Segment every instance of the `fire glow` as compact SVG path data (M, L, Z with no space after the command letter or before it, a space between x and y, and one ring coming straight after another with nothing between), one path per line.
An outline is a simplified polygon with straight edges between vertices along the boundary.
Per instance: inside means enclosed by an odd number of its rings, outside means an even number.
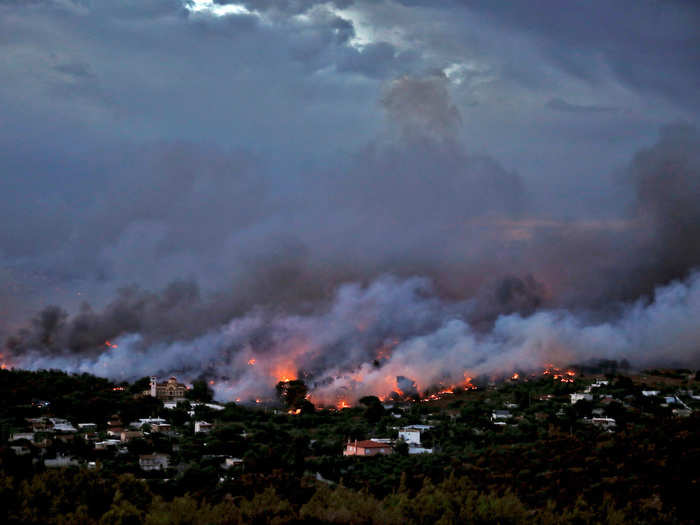
M110 342L109 340L106 340L104 344L107 348L113 349L117 349L118 347L118 345Z
M559 381L565 383L574 383L576 374L574 370L563 370L554 366L555 365L548 364L543 372L543 375L550 376L556 381Z

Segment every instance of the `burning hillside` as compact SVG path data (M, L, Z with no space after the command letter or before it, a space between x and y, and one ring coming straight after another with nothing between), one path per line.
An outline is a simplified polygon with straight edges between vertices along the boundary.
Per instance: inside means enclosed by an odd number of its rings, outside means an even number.
M188 380L203 378L210 380L218 398L230 400L262 400L274 397L275 384L300 379L308 385L313 403L330 406L349 404L366 395L375 395L386 400L448 396L454 389L472 388L477 377L524 380L538 368L556 381L573 382L576 372L550 364L580 362L596 358L629 360L634 367L655 363L658 348L665 348L663 358L687 363L696 359L700 329L695 320L700 312L700 277L694 276L687 281L657 289L653 302L630 303L616 319L595 325L565 311L540 311L526 318L516 314L500 316L488 331L477 331L467 322L470 303L439 300L427 279L382 278L367 286L351 283L340 288L331 304L305 315L287 316L259 309L231 320L223 326L194 338L170 341L152 340L139 333L114 334L88 352L78 354L60 350L50 353L29 349L18 352L16 347L4 353L3 363L28 368L57 368L124 379L173 374Z

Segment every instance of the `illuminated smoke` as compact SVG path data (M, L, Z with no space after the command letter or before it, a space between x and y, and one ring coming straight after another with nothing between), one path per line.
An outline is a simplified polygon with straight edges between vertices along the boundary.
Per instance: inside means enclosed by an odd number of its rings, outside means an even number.
M261 310L249 313L199 337L175 342L145 345L139 334L127 334L117 339L118 344L93 356L44 356L29 351L16 364L29 368L59 368L79 372L89 372L118 379L135 379L143 376L175 374L188 380L205 375L216 381L213 386L219 399L269 400L278 381L301 378L310 386L312 401L332 405L370 394L385 397L400 391L407 395L422 393L437 385L460 385L468 372L471 377L496 373L510 376L513 370L541 369L551 363L575 363L597 358L627 359L636 367L662 362L683 365L696 362L700 357L697 342L700 338L700 277L697 273L687 280L656 289L652 302L639 301L629 304L617 318L603 323L588 322L564 310L540 311L526 318L516 314L499 316L489 333L476 332L463 317L470 305L438 301L428 282L421 279L399 280L388 276L365 287L353 283L341 287L327 309L307 315L283 316Z

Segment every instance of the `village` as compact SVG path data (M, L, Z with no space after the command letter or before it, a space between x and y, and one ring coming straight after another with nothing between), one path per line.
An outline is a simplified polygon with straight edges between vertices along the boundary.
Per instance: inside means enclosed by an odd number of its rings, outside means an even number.
M462 388L437 388L419 395L365 396L352 403L345 400L328 408L309 403L305 384L297 379L278 383L277 399L253 399L248 403L215 401L207 380L187 384L173 378L145 377L133 383L116 383L92 375L47 371L0 370L0 468L15 494L8 507L25 516L45 485L61 485L60 493L77 490L89 481L94 490L109 485L116 492L84 501L95 517L109 510L143 517L145 512L171 513L165 502L187 501L196 508L206 500L221 505L222 517L216 522L227 523L229 513L242 513L241 523L258 520L261 524L284 503L289 523L310 511L324 516L325 509L354 504L356 494L384 513L400 494L421 498L440 487L454 498L467 493L480 498L495 498L491 504L546 513L565 512L582 497L597 509L605 498L618 498L610 509L621 509L630 500L646 502L627 513L661 512L651 498L661 490L669 508L690 512L686 495L697 464L700 403L700 377L691 370L654 370L622 374L604 367L558 370L551 367L539 372L520 371L506 377L481 380ZM334 503L321 503L311 496L330 497L329 491L343 497ZM139 504L125 509L120 495L127 493ZM407 508L399 513L422 513L421 506ZM53 502L65 509L74 504L64 499ZM206 523L212 520L205 515L190 522Z
M162 382L151 376L147 389L133 393L133 386L116 385L111 387L111 394L124 396L143 407L131 419L126 414L134 411L116 410L100 419L83 420L57 410L55 399L33 399L23 415L21 407L12 407L14 419L3 427L5 446L14 456L30 461L34 468L117 468L151 478L181 476L195 465L206 463L212 476L220 482L240 474L249 462L255 465L255 448L266 445L264 420L288 426L298 448L295 452L311 466L316 458L330 456L366 458L381 455L416 455L449 454L459 443L459 437L466 431L470 436L462 441L490 439L494 441L528 439L551 430L553 424L563 430L595 439L596 432L611 433L624 431L630 425L662 418L689 418L700 406L700 393L681 385L694 383L696 377L689 371L681 381L654 380L644 376L607 378L602 375L573 379L574 375L548 374L543 379L516 374L504 382L487 384L483 388L444 392L421 399L395 399L383 402L373 396L365 397L353 408L317 410L310 415L297 417L301 409L284 405L284 398L275 403L247 407L213 402L205 386L199 385L203 396L194 399L189 386L172 377ZM310 417L316 420L319 428L294 429L298 422L308 426Z

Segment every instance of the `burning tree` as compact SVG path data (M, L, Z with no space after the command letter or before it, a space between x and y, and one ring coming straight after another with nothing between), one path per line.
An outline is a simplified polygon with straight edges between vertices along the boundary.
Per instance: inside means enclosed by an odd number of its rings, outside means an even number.
M294 379L296 380L282 381L278 382L276 386L277 395L290 411L299 410L303 412L315 410L313 404L307 399L308 389L303 380Z

